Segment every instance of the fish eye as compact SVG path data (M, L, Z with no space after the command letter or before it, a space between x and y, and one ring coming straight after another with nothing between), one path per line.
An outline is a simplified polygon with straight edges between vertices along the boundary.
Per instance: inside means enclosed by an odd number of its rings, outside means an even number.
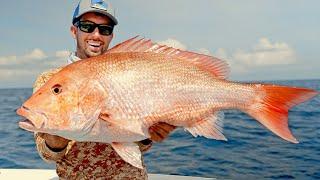
M54 85L51 89L53 93L53 94L57 95L61 93L62 91L62 86L59 84L55 84L57 85Z

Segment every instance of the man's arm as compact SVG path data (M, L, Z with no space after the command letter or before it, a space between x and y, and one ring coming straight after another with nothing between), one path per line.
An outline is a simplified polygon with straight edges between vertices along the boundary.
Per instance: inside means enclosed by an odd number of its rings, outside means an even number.
M58 148L54 148L47 145L46 141L47 141L44 137L44 135L51 136L53 137L50 138L57 138L51 135L42 133L34 133L34 136L37 149L39 154L42 159L48 162L55 162L61 159L67 152L69 148L67 148L69 144L69 140L65 146L66 147ZM58 140L53 140L56 141L60 141ZM47 136L46 138L48 138ZM60 137L56 137L58 138Z
M51 162L59 160L67 153L68 147L70 140L61 137L48 134L44 133L34 133L34 136L37 149L39 154L42 158L43 159L48 162ZM35 92L49 80L53 75L54 74L58 72L62 68L57 68L59 69L52 70L41 74L37 79L33 87L33 92Z

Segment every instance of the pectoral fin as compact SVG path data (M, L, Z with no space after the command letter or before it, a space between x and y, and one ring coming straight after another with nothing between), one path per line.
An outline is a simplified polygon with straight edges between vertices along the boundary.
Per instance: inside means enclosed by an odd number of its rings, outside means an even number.
M99 116L99 119L104 121L108 124L109 128L111 128L119 130L119 133L122 133L121 132L127 135L130 135L128 134L129 132L131 137L136 136L137 139L135 140L144 139L148 137L148 136L147 132L144 132L143 129L142 125L142 121L136 120L129 120L131 121L125 120L114 120L111 115L107 113L101 112ZM120 134L118 135L120 136Z
M115 142L111 143L111 145L113 148L119 155L123 160L134 166L138 168L143 169L141 158L141 152L138 145L134 143L120 143Z

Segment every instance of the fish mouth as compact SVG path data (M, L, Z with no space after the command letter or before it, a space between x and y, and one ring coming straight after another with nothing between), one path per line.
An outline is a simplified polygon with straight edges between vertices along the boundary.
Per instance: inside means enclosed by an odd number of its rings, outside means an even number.
M19 122L19 127L21 128L32 132L36 129L34 124L28 119L23 119L23 120Z
M32 132L40 130L44 128L45 120L47 118L43 113L39 113L31 111L30 109L24 106L22 106L17 110L17 114L24 117L19 123L19 127L28 131L32 131Z

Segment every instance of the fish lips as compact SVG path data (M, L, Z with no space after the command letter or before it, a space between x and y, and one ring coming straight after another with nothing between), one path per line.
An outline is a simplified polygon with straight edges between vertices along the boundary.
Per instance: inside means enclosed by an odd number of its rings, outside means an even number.
M28 131L34 132L36 128L35 127L35 126L30 120L26 119L23 120L19 122L19 127Z
M44 121L45 122L41 114L36 112L32 112L30 109L23 106L17 110L17 114L24 117L24 119L23 120L19 122L19 127L28 131L35 132L33 131L38 131L42 129L43 129L44 125Z

